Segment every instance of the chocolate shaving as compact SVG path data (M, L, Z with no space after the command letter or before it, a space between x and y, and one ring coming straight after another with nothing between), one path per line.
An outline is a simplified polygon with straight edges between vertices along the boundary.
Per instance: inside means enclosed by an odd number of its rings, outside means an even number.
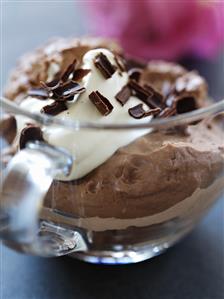
M158 108L151 109L147 112L146 113L147 115L146 116L153 114L151 115L155 116L159 115L160 111L161 113L161 108L157 107ZM149 113L151 114L148 114Z
M80 94L84 92L85 90L85 88L81 86L80 85L79 83L72 81L68 81L53 91L53 95L52 97L57 101L67 101L69 97L70 98L76 94Z
M140 68L133 68L129 70L128 73L129 77L131 80L135 80L135 81L139 82L139 81L142 71Z
M42 113L48 114L54 116L68 109L64 102L55 102L49 105L44 106L41 110L41 114Z
M152 97L149 99L152 106L156 107L165 108L166 106L164 102L164 98L162 94L157 91L151 86L147 84L145 84L144 87L146 90L152 93Z
M152 99L153 93L151 91L147 90L140 85L135 81L134 80L130 80L129 84L128 84L131 88L134 93L134 95L144 102L149 108L153 109L158 107L158 106Z
M73 79L71 80L75 81L79 81L88 74L91 70L89 69L78 69L74 71L73 74Z
M124 72L126 71L125 67L125 63L123 58L121 56L117 55L116 54L114 58L119 70L121 71L119 72Z
M131 96L131 90L128 85L125 85L115 96L115 97L119 103L123 106L124 106L124 104L128 101Z
M143 108L143 104L139 104L133 107L128 110L130 116L131 116L136 119L140 119L140 118L144 117L145 112Z
M133 107L128 110L130 116L131 116L136 119L139 119L152 115L156 116L157 115L161 112L161 109L159 108L151 109L147 111L144 110L143 105L144 104L139 104Z
M153 93L154 96L155 94L158 99L160 103L161 102L163 101L163 95L157 91L151 86L147 84L145 84L144 87L145 89L152 93Z
M64 97L64 102L67 101L67 102L75 100L74 99L74 95L70 96L69 96L65 98ZM61 102L61 101L60 100L60 102Z
M174 107L168 107L163 110L162 111L158 116L158 117L162 118L171 117L169 116L174 116L176 113L176 108Z
M105 116L109 114L110 114L113 109L113 106L107 98L102 95L99 91L93 91L89 96L89 98L96 107L101 114Z
M52 91L57 88L58 88L61 83L60 79L55 79L49 82L45 82L41 81L40 83L44 89L47 89L48 91Z
M46 89L42 88L34 88L36 89L32 89L28 91L28 96L36 97L40 99L44 99L44 100L48 98L49 98L49 93Z
M44 141L42 132L40 128L41 127L39 127L35 125L28 125L30 126L26 127L21 131L19 143L20 149L26 148L25 147L27 142L32 141L38 140L39 141Z
M133 90L135 95L141 100L145 102L146 100L147 102L148 97L152 96L152 93L148 91L141 86L135 81L134 80L130 80L129 84L128 82L129 87Z
M64 82L65 82L69 79L70 75L74 72L77 61L75 58L73 62L72 63L72 64L69 65L61 77L61 81Z
M95 57L94 63L95 65L106 79L109 79L114 74L116 70L115 68L110 62L106 56L102 53L101 53Z
M192 111L197 109L198 108L197 106L196 99L193 97L188 96L185 96L177 98L176 103L176 110L178 114L180 114Z
M67 68L60 78L58 75L55 79L50 82L40 82L42 88L35 89L29 90L28 95L37 97L41 99L47 99L49 98L54 100L55 102L49 105L44 106L41 110L41 113L44 113L52 115L56 115L63 111L67 110L67 107L64 102L67 101L71 101L74 99L74 95L83 93L86 89L76 82L76 81L80 80L86 75L90 72L90 70L84 69L79 69L75 70L76 65L78 61L75 59Z
M169 95L166 101L167 106L176 108L177 113L180 114L192 111L198 109L197 101L196 100L193 96L183 93L182 95L178 95L172 94Z
M152 88L148 86L145 88L143 87L135 81L134 80L130 80L129 85L134 92L135 95L146 104L149 108L154 109L158 108L163 108L163 104L161 103L162 99L162 95L161 95Z

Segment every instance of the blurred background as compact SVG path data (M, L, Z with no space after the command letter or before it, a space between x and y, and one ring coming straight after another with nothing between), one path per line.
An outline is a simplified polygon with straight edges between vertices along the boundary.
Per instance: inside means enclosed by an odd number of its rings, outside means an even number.
M119 1L40 1L10 1L1 1L1 58L1 88L5 83L10 70L15 64L19 56L56 36L77 36L93 34L112 36L118 38L127 51L133 55L148 59L159 58L174 59L180 61L190 69L197 69L208 81L210 89L210 94L218 100L224 97L224 59L223 50L224 24L223 1L182 0L178 1L135 1L131 0ZM89 265L68 258L52 259L46 260L39 258L20 255L2 246L0 258L0 299L63 298L76 298L80 299L94 298L101 299L120 298L187 299L223 299L224 289L223 281L224 277L224 201L220 200L192 234L166 254L147 262L136 265L111 268L110 267Z
M98 35L116 38L129 54L146 59L158 59L178 60L190 68L197 68L208 80L213 77L212 84L210 84L211 94L216 98L224 94L224 86L217 74L223 74L224 70L223 48L224 42L224 1L183 0L159 1L143 0L137 1L129 0L119 1L115 0L85 1L44 1L40 0L30 1L9 1L2 1L2 72L3 84L5 83L9 70L14 66L19 56L32 49L42 44L52 37L63 36ZM209 72L206 70L209 64Z

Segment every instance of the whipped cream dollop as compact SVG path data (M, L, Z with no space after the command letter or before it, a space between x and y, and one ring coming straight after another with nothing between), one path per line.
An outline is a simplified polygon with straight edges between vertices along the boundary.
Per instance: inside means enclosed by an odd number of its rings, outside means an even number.
M74 95L74 100L70 102L66 102L68 109L55 116L63 120L75 120L101 123L120 124L130 124L150 121L153 116L148 116L143 119L135 119L128 114L128 109L138 104L143 104L143 108L147 110L147 106L140 101L137 97L131 96L127 103L123 106L116 100L115 96L128 82L128 75L126 71L121 73L117 70L109 79L105 79L99 69L95 66L94 61L95 57L101 53L103 53L113 65L116 65L116 60L114 54L106 49L95 49L87 52L83 58L82 68L92 70L81 80L80 84L86 88L85 92L79 95ZM55 126L46 126L42 127L44 140L52 145L65 148L72 156L74 161L71 173L68 177L60 177L61 180L72 180L81 178L103 163L113 155L119 148L127 145L141 136L148 133L150 129L132 130L118 130L88 129L74 130L63 127ZM99 91L103 96L107 98L114 107L111 113L106 116L104 116L99 112L94 104L90 101L89 96L93 91ZM42 100L32 97L28 97L21 102L20 106L24 109L26 109L33 113L39 113L42 107L55 102L52 100ZM17 120L17 125L19 133L26 125L27 119L18 115Z

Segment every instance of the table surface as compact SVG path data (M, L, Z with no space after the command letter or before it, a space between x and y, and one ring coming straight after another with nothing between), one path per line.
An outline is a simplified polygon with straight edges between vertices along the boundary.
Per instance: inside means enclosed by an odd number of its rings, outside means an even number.
M133 265L121 266L107 266L87 264L67 257L47 259L22 255L12 251L1 244L0 251L0 299L54 299L69 298L87 299L91 298L144 299L148 298L159 299L222 299L224 292L224 223L223 219L224 209L224 198L220 200L189 236L164 254L148 261ZM62 36L79 35L88 32L81 19L80 10L83 8L72 2L52 1L40 2L4 1L2 15L3 19L2 42L2 51L3 59L1 69L1 88L4 83L10 68L15 64L16 58L24 52L43 42L48 38L54 36ZM224 56L220 57L210 62L189 60L182 62L190 68L197 68L209 81L211 95L218 99L224 96Z

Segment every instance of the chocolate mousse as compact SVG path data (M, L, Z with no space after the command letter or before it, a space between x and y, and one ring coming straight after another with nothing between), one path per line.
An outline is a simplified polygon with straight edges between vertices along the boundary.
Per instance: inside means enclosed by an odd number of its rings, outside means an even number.
M45 199L43 214L50 208L61 214L73 217L72 223L82 228L98 231L113 230L122 230L132 227L148 227L174 219L202 213L214 200L224 187L224 133L219 121L211 119L188 125L167 130L154 131L150 129L117 131L88 131L72 132L66 129L62 131L50 127L40 128L27 126L26 120L17 116L18 135L15 142L22 144L24 132L32 129L39 133L38 138L50 144L66 148L75 159L69 178L59 177L55 179ZM136 124L169 117L195 110L208 104L207 83L196 71L189 71L177 64L160 61L152 61L145 64L132 64L115 42L102 39L83 39L55 40L24 57L12 74L5 93L7 97L19 103L22 108L66 119L101 123L128 124Z

